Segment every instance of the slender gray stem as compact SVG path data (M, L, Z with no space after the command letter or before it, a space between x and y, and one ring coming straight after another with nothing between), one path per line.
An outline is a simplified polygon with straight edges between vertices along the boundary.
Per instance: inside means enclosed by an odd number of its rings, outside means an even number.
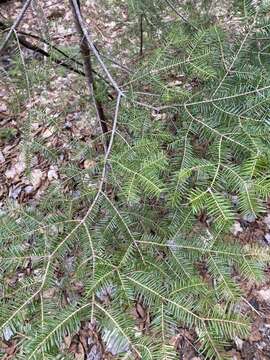
M6 46L11 37L14 30L16 30L23 18L26 12L32 1L33 0L27 0L24 5L20 13L17 17L10 29L7 35L0 48L0 55Z
M123 95L123 94L118 85L115 81L102 60L92 41L88 31L87 30L84 24L77 1L78 0L71 0L76 14L76 16L81 27L83 34L89 45L92 51L108 78L111 83L117 92Z
M139 21L140 33L140 56L144 55L143 54L143 39L144 41L143 34L143 14L141 14L140 17Z
M107 121L103 107L103 105L97 96L96 89L96 85L94 76L93 71L91 56L91 50L89 44L84 36L83 32L82 27L79 22L74 6L72 1L70 2L74 19L76 28L81 38L80 46L82 58L83 58L85 74L87 84L90 95L93 99L94 104L98 121L103 134L106 134L108 131ZM106 152L106 147L107 145L103 140L104 152ZM80 7L79 10L81 12Z
M169 6L183 21L188 24L194 29L197 31L198 31L198 28L196 27L187 20L188 19L184 17L175 7L170 1L171 0L165 0L165 1Z

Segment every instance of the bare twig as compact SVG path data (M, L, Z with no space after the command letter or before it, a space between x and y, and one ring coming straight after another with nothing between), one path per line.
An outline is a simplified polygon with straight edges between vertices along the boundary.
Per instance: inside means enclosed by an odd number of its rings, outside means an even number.
M96 46L97 45L94 45L96 49L102 58L103 58L109 61L121 69L130 74L131 72L131 70L122 64L121 64L114 59L113 59L107 55L102 54Z
M39 41L47 45L51 48L58 52L60 54L67 58L75 63L80 66L83 66L83 63L79 61L75 58L67 54L62 50L47 40L39 36L28 32L22 31L17 31L19 35L25 35L26 37L30 37Z
M62 50L45 39L37 35L27 32L22 31L18 31L17 30L18 34L27 36L37 40L46 44L51 48L53 49L68 59L72 61L78 65L83 66L83 63L75 58L67 54ZM106 59L120 68L124 71L128 73L132 73L130 69L104 54L100 53L99 49L94 45L96 49L102 58ZM103 76L93 69L93 73L94 73L110 86L112 86ZM0 22L0 28L3 23Z
M71 3L74 10L75 15L80 26L82 32L91 50L95 56L97 60L107 76L110 82L117 92L118 94L120 93L123 97L123 94L121 90L116 82L108 70L106 66L102 60L101 57L96 49L90 36L89 33L86 28L83 21L77 0L70 0L70 4Z
M175 7L170 1L171 0L165 0L165 1L174 12L186 23L191 26L194 30L198 31L198 28L196 27L191 23L187 20L187 18L182 15Z
M89 92L93 99L95 107L98 120L103 134L106 134L108 131L107 120L103 108L102 102L98 99L95 81L93 73L91 58L91 53L89 45L84 35L84 33L78 17L78 12L81 16L81 12L77 0L71 0L70 2L74 18L75 24L77 31L80 35L81 38L80 47L83 60L86 79ZM75 10L74 2L76 2L77 7L78 11ZM104 148L106 152L106 147L104 143ZM108 142L107 145L108 147Z
M42 49L36 45L31 43L25 39L22 35L27 36L25 37L30 37L44 43L57 52L62 55L67 59L71 61L80 66L83 66L83 63L65 53L65 52L57 47L46 40L34 34L22 31L18 31L20 44L29 49L49 58L54 62L57 64L67 68L68 69L80 75L86 76L84 72L65 62L64 61L57 58L52 54L47 51ZM106 79L99 73L93 69L93 73L96 75L107 84L107 85L112 86L108 80ZM111 98L113 97L109 94L107 95ZM4 24L0 22L0 24L5 25Z
M7 35L0 48L0 55L6 46L9 40L12 35L13 31L16 30L23 18L26 12L32 1L33 0L27 0L24 5L20 13L17 17L10 29Z
M144 41L143 34L143 14L141 14L140 17L140 21L139 25L140 29L140 56L144 55L143 54L143 39Z
M73 67L73 66L64 62L63 61L52 56L51 54L35 45L27 41L23 36L19 35L18 37L19 43L30 50L31 50L49 58L51 58L53 62L66 68L80 75L86 76L84 75L86 74L82 71Z
M68 61L69 60L73 62L79 66L83 66L83 63L72 57L45 39L37 35L28 32L22 31L17 31L17 37L20 44L21 45L28 49L40 54L45 57L50 58L53 62L70 70L80 75L85 76L85 73L81 70L76 68L72 65L63 61L63 60L57 58L53 54L26 40L26 37L30 37L41 42L45 43L49 47L65 57ZM108 85L113 87L110 82L99 73L93 69L93 73L96 75ZM9 26L4 22L0 21L0 30L6 30ZM113 99L112 95L108 93L108 98Z

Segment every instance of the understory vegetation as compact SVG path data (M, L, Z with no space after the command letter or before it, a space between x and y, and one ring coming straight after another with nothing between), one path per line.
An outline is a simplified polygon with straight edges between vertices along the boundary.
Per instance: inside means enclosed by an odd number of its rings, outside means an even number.
M239 243L231 232L237 218L258 218L265 214L270 193L270 139L269 135L270 63L270 36L269 7L266 2L237 1L231 4L230 15L237 17L237 28L219 23L207 13L211 1L194 4L191 0L180 6L178 1L143 0L129 1L126 36L121 45L111 49L111 58L92 41L91 22L86 26L83 0L80 7L72 0L65 8L73 10L78 42L58 47L63 55L48 42L48 58L24 58L23 41L31 39L17 29L9 40L8 46L12 47L12 66L1 71L1 81L11 84L10 102L14 113L25 113L19 130L21 134L20 150L24 157L27 175L31 181L34 155L58 167L59 175L41 192L36 200L18 202L6 197L0 216L1 288L0 324L3 337L16 340L15 359L73 359L74 355L65 344L65 339L74 335L87 324L99 336L107 352L116 359L178 359L179 355L172 339L180 327L195 331L194 345L202 359L226 359L226 349L236 337L245 338L250 332L250 318L239 310L239 304L246 297L241 282L262 283L270 252L258 243ZM74 75L76 80L70 93L79 94L78 107L85 115L93 135L83 138L73 137L68 144L72 157L64 163L60 162L62 148L44 138L32 137L33 124L37 122L59 134L65 131L57 116L47 116L45 108L28 99L42 89L46 89L52 67L58 76ZM134 313L134 305L149 316L149 324L140 329ZM5 144L17 136L13 128L4 127L0 134L0 144ZM70 116L74 110L63 97L58 113ZM11 281L18 272L25 274L15 282ZM3 42L11 25L0 34ZM106 5L109 10L114 2L108 1ZM61 66L62 58L69 67Z

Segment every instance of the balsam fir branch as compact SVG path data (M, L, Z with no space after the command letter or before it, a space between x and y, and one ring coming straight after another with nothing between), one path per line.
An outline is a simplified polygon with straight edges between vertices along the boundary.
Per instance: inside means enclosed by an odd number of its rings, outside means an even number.
M85 323L95 324L106 347L113 350L116 359L175 359L179 356L171 341L179 327L193 329L196 334L195 349L202 359L226 359L226 345L231 344L234 337L246 338L250 329L250 319L236 309L246 296L239 283L239 278L257 283L264 279L264 267L269 260L269 252L258 245L242 245L229 234L236 218L243 216L258 217L266 211L266 202L270 195L270 166L268 105L270 91L267 37L270 29L265 6L244 3L245 23L247 27L233 37L225 30L215 25L195 23L192 17L183 22L170 17L169 24L161 20L163 13L178 7L176 2L142 1L130 2L130 13L136 17L144 14L145 24L144 50L131 72L118 79L118 73L102 60L90 37L77 1L71 0L82 38L87 44L93 67L102 72L115 91L114 100L102 104L106 112L106 138L105 152L73 140L76 161L85 153L91 154L94 165L81 171L75 161L59 171L81 191L76 197L67 192L64 181L48 187L35 206L6 204L6 211L0 217L1 257L1 301L0 324L3 339L9 331L17 346L15 359L69 359L71 355L63 340L68 337L73 339ZM137 303L149 312L149 328L138 329L132 311ZM12 285L10 279L23 268L26 275ZM40 152L38 147L32 146L33 155ZM101 142L99 133L93 144ZM48 160L57 162L57 156Z

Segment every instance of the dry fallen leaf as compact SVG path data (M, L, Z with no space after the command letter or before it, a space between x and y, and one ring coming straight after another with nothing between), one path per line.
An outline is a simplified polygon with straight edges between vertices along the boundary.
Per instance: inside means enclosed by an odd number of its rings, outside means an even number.
M243 232L243 229L240 223L239 222L235 222L232 227L231 230L231 231L235 237L239 232Z
M20 160L14 165L14 166L18 175L22 173L25 170L26 166L24 161Z
M14 179L15 177L20 175L25 169L25 164L23 160L19 160L14 164L7 170L6 170L5 174L6 178L10 179Z
M55 288L50 288L46 290L45 290L42 295L43 298L46 299L50 299L54 297L56 291Z
M243 346L244 341L240 338L237 336L235 336L234 339L234 341L236 345L237 350L241 351Z
M67 348L69 348L71 344L72 338L70 335L66 335L68 336L64 336L64 342Z
M43 138L46 138L44 139L48 138L53 135L54 131L53 132L53 128L47 128L44 132L43 134Z
M268 289L262 289L257 292L260 299L266 302L270 303L270 288Z
M96 164L96 162L92 160L86 159L83 164L84 168L86 169L93 168Z
M34 169L31 174L31 182L35 190L40 186L42 180L43 174L41 170L42 169Z
M270 230L270 214L268 214L263 220L263 221L267 226Z
M70 345L69 351L72 353L74 353L74 356L76 360L83 360L85 359L85 355L83 347L81 343L76 344L74 343Z
M5 105L4 103L0 105L0 113L3 113L7 111L7 108L6 103Z
M258 329L254 331L255 330L253 330L249 338L249 341L252 342L256 342L261 340L262 336L259 331Z
M182 335L178 334L170 338L169 343L171 345L175 347L177 346L179 339L181 336Z
M7 179L11 179L15 178L16 174L16 170L15 167L11 167L10 169L6 170L5 175Z
M0 150L0 162L1 164L5 162L5 158L2 152Z
M57 167L53 166L51 166L47 174L48 180L51 181L55 179L58 179Z

